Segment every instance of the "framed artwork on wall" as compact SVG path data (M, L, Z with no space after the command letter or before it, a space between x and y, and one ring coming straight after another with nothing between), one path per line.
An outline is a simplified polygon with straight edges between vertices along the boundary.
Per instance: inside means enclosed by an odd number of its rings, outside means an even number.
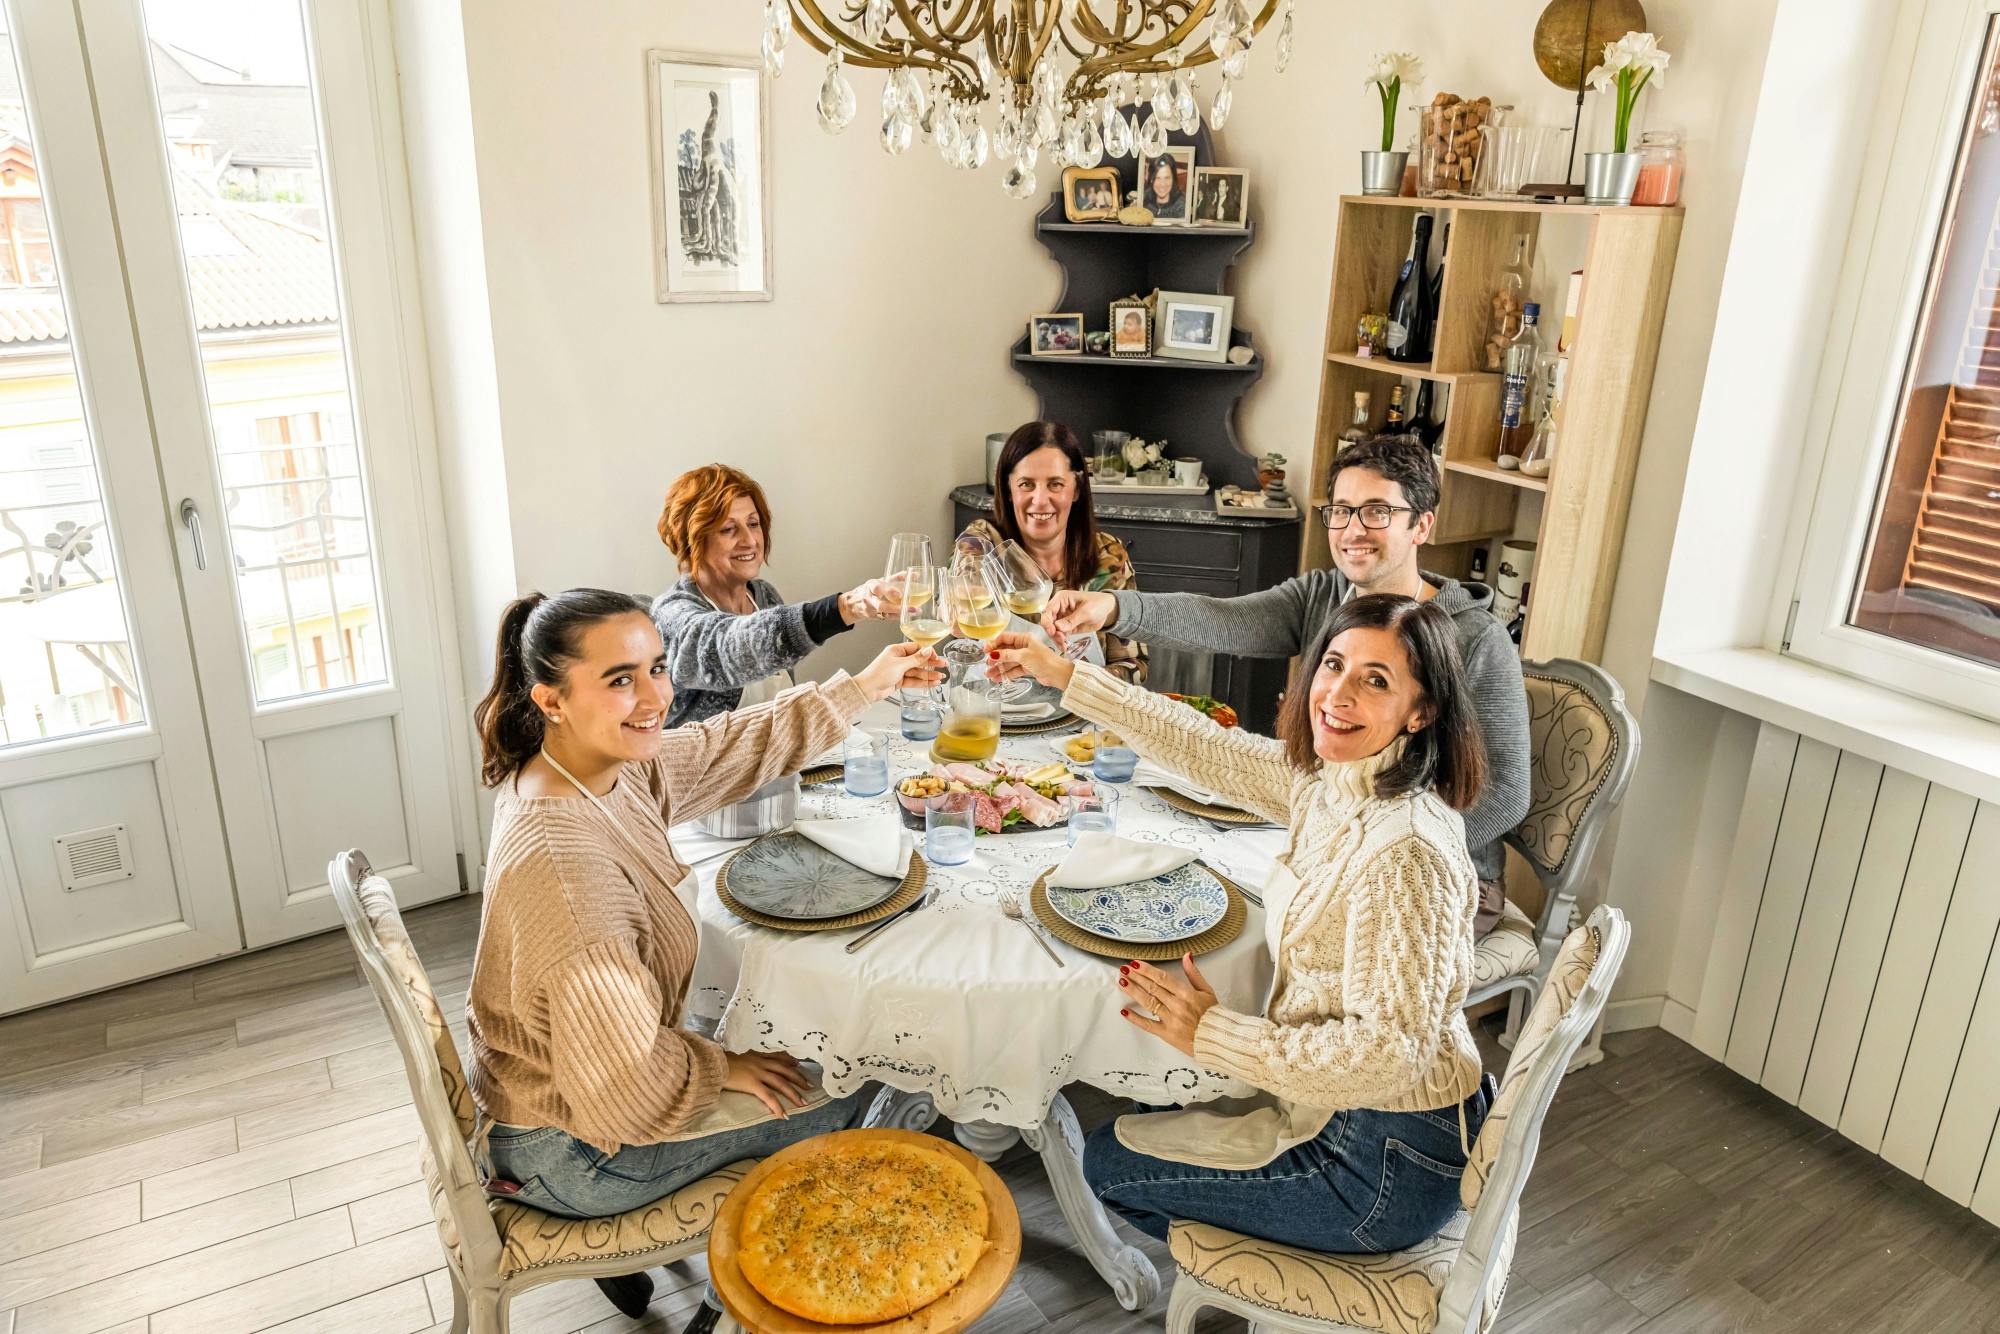
M760 59L650 50L647 54L656 299L662 303L772 300L768 83Z

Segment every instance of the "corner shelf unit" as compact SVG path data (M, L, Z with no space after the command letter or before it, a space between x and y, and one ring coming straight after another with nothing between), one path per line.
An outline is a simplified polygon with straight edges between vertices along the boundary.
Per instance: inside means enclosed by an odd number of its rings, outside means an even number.
M1167 439L1171 455L1201 457L1212 483L1258 487L1256 457L1242 446L1236 428L1237 403L1265 373L1261 355L1244 365L1156 357L1117 358L1101 355L1035 356L1028 351L1027 323L1034 314L1081 312L1087 333L1108 328L1110 302L1159 290L1223 296L1228 271L1255 241L1256 227L1144 226L1068 222L1060 188L1036 219L1036 236L1064 273L1063 294L1048 308L1022 310L1009 356L1014 367L1037 393L1039 417L1068 424L1088 446L1092 431L1120 429L1149 440ZM1171 134L1172 144L1194 147L1196 167L1217 165L1206 125L1196 135ZM1120 170L1120 193L1136 189L1137 161L1128 158L1105 163ZM1254 348L1252 336L1242 328L1240 308L1231 337L1231 346Z
M1521 496L1536 493L1542 504L1523 656L1597 659L1601 654L1684 212L1679 208L1607 208L1480 199L1345 196L1340 201L1314 456L1310 473L1315 502L1323 501L1327 469L1349 423L1355 391L1370 390L1378 429L1397 378L1437 381L1450 386L1442 443L1442 490L1430 568L1463 575L1474 543L1496 543L1515 532ZM1548 478L1529 477L1496 466L1501 376L1482 370L1491 294L1520 234L1538 244L1542 222L1570 215L1588 227L1577 333L1571 349L1554 466ZM1452 224L1431 363L1411 364L1356 356L1356 326L1363 313L1385 310L1418 210L1430 210ZM1308 522L1302 540L1301 569L1326 568L1332 561L1324 528ZM1563 293L1540 291L1531 294L1559 326Z

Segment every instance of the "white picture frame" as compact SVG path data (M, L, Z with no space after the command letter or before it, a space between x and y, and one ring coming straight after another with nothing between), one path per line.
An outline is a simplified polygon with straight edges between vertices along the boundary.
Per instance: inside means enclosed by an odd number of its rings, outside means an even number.
M773 300L769 83L759 58L654 50L646 53L656 300L661 304Z
M1197 226L1242 229L1248 225L1248 171L1240 168L1200 167L1195 171L1193 197L1193 224Z
M1156 296L1154 328L1155 356L1218 363L1227 361L1233 329L1234 296L1161 291Z

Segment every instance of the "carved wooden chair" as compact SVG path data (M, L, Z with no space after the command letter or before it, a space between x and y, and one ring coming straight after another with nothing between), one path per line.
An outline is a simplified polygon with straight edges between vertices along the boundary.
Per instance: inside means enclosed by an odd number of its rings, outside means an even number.
M1519 1037L1496 1099L1474 1145L1460 1187L1463 1210L1437 1237L1405 1251L1378 1255L1332 1255L1299 1250L1201 1223L1175 1222L1170 1231L1170 1250L1180 1269L1167 1309L1167 1334L1189 1334L1201 1307L1215 1307L1249 1319L1252 1334L1485 1334L1501 1308L1517 1234L1520 1196L1538 1150L1543 1120L1573 1054L1599 1019L1626 952L1630 927L1619 910L1603 905L1564 940Z
M422 1166L453 1290L452 1334L507 1334L509 1300L524 1289L552 1281L618 1277L705 1252L709 1224L726 1194L755 1163L737 1162L656 1202L621 1215L581 1220L553 1216L522 1204L487 1197L467 1145L474 1135L474 1109L459 1055L424 968L410 942L388 881L373 874L362 852L353 849L332 859L328 876L348 934L400 1049L423 1130Z
M1522 663L1529 705L1531 802L1525 817L1503 839L1526 860L1544 887L1544 901L1538 922L1507 901L1502 921L1476 947L1468 1006L1512 992L1505 1044L1511 1044L1529 1005L1537 994L1573 921L1576 899L1588 873L1598 841L1628 787L1640 749L1639 727L1625 703L1623 688L1599 667L1576 660ZM1602 1059L1593 1042L1578 1064Z

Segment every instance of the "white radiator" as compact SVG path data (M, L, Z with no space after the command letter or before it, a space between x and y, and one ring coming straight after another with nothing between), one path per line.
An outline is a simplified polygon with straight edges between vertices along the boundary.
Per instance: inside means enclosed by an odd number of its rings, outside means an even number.
M2000 807L1767 724L1761 728L1692 1036L1698 1048L1988 1220L2000 1223L2000 934Z

